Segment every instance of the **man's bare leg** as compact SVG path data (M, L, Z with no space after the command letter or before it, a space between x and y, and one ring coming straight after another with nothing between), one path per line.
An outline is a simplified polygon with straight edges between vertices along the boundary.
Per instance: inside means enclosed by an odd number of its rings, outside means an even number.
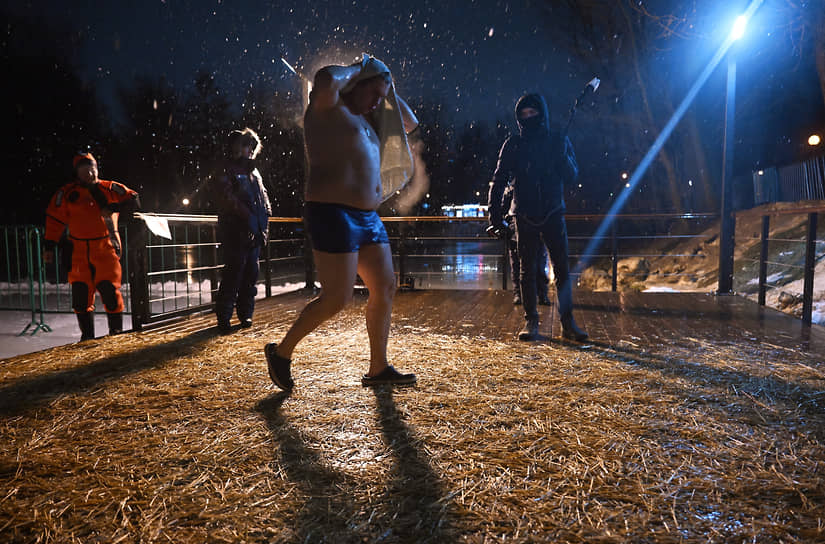
M387 346L391 319L392 303L396 287L396 283L393 269L391 252L389 244L369 244L361 247L358 259L357 270L369 292L369 297L366 309L366 323L370 346L370 367L367 375L371 377L380 374L387 366Z
M358 253L330 253L313 250L313 255L318 279L321 284L321 291L318 297L309 302L277 347L276 352L279 356L290 359L297 344L322 323L336 314L352 300L353 288L357 271L360 267Z

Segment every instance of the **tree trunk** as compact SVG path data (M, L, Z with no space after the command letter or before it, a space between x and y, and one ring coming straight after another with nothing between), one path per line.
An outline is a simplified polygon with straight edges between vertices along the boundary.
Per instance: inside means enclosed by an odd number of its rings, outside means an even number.
M640 90L646 115L649 121L651 129L655 131L660 130L655 121L649 101L647 93L646 83L641 73L638 51L636 43L635 33L632 20L623 6L619 6L628 26L632 54L632 58L637 82ZM681 203L681 197L678 188L675 169L672 161L664 146L657 155L665 170L670 191L670 199L673 206L679 214L683 211Z

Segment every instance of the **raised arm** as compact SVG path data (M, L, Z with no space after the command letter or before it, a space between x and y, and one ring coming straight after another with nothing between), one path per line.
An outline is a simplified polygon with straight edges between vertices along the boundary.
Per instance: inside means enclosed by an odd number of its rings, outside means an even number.
M315 74L312 90L310 94L310 100L309 107L314 109L321 110L329 109L337 105L340 99L340 93L352 79L361 72L361 64L355 64L348 66L343 66L335 65L324 67Z

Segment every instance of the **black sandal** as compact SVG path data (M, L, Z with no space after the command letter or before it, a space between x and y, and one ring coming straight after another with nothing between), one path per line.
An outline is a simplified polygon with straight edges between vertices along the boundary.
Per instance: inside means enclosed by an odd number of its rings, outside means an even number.
M265 346L265 353L268 365L268 369L269 375L274 384L286 391L292 390L294 383L291 377L291 360L280 356L276 353L277 344L270 343Z
M381 373L373 377L365 375L363 376L361 381L363 386L369 386L386 384L405 385L416 384L416 377L414 373L405 374L399 373L392 365L388 365Z

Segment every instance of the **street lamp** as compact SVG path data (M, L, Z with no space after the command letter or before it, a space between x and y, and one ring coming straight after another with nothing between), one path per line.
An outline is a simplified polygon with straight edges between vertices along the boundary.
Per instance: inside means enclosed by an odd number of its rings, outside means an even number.
M735 21L731 34L732 40L739 40L744 34L748 19L745 15L740 15Z
M718 294L731 294L733 285L733 253L735 221L732 213L731 196L731 189L734 165L735 127L736 62L736 49L735 44L727 53L728 66L727 73L726 99L724 133L723 162L723 168L721 194L721 213ZM747 22L747 17L743 15L736 19L729 40L734 41L738 40L743 36Z
M821 142L821 137L817 134L813 134L811 135L810 135L807 141L809 146L813 147L818 146Z

